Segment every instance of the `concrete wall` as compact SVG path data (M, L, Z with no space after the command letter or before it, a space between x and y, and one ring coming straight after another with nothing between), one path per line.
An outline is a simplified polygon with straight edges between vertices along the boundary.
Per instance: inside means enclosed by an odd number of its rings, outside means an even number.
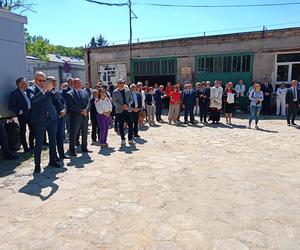
M2 118L14 115L7 107L8 98L11 91L16 88L15 82L17 78L21 77L26 75L25 56L24 26L27 21L25 17L14 14L6 11L0 8L0 118Z
M180 39L145 43L133 45L133 59L155 58L166 57L177 57L177 79L180 80L180 71L182 67L192 67L194 73L195 68L195 56L207 54L219 54L237 52L254 52L253 73L253 79L260 81L267 76L275 80L275 60L277 52L300 51L300 28L289 29L261 32L254 32L205 37L185 39ZM129 81L130 70L129 63L129 49L127 45L120 45L118 46L111 46L103 48L91 49L90 60L92 82L97 80L97 63L106 63L125 62Z

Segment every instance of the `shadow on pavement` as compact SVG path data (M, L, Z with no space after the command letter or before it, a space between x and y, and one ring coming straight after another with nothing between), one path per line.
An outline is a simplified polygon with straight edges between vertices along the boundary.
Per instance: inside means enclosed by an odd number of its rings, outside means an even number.
M31 153L19 153L16 155L20 158L19 159L9 160L4 160L4 161L0 163L0 178L10 175L15 173L15 169L19 166L20 166L22 162L29 160L34 155Z
M148 142L148 141L142 138L134 138L134 141L138 144L142 145Z
M78 157L71 157L70 162L66 165L69 166L73 166L77 168L84 168L85 166L85 164L89 164L93 162L93 161L89 155L90 154L84 153L83 152L82 156Z
M266 129L258 128L257 131L259 131L269 133L278 133L278 131L275 131Z
M122 152L123 152L127 154L132 154L132 153L140 150L135 147L137 146L131 146L123 145L125 146L120 146L119 150L117 151Z
M115 148L111 147L106 147L108 148L101 148L99 152L99 154L103 155L104 156L109 156L113 153L116 152Z
M23 193L28 195L33 196L39 197L42 201L44 201L48 199L55 193L56 193L59 187L58 185L54 183L58 178L55 176L59 173L64 173L67 169L63 167L64 168L58 168L46 167L43 173L41 174L34 174L33 179L29 181L26 185L19 190L20 193ZM48 194L43 195L43 189L47 189L50 188L50 192L48 192Z

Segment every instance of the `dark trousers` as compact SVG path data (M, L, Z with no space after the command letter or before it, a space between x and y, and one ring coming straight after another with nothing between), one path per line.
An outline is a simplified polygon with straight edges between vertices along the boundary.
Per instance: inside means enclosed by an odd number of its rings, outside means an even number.
M123 111L121 114L117 114L117 118L119 126L119 130L120 134L122 140L125 140L124 123L126 122L128 126L128 140L131 141L133 137L133 127L132 118L131 114L127 111Z
M133 130L133 134L134 136L138 135L138 124L140 111L136 112L132 112L131 115L132 113Z
M207 117L208 109L208 103L204 102L199 101L201 102L199 103L200 109L200 120L202 121L204 117L204 121L206 121Z
M57 120L53 120L55 121L48 119L50 120L48 120L44 122L37 122L33 123L35 134L34 158L35 166L40 166L41 162L41 154L43 146L44 136L46 131L48 132L49 142L49 149L50 163L55 162L57 157L56 152L56 142L57 124Z
M60 159L61 158L63 157L65 153L64 152L64 138L65 132L64 134L65 128L65 119L63 118L59 118L57 121L57 131L56 136L57 144L57 148Z
M156 105L156 120L159 121L161 120L162 110L162 106L163 108L162 103L163 102L157 102Z
M287 121L289 125L290 123L290 122L294 123L296 118L297 112L297 102L289 104L288 103L287 114Z
M32 149L34 149L34 145L35 137L34 127L32 123L30 123L28 124L29 128L29 145L30 149L34 150Z
M20 115L19 114L18 119L20 130L20 140L23 147L24 152L25 151L28 151L28 146L26 138L26 126L28 123L28 117L27 117L24 115Z
M271 113L271 96L264 96L264 99L262 104L263 108L263 114L266 115L270 115Z
M1 123L1 120L0 123L0 145L2 150L5 157L7 157L11 155L11 153L9 149L8 141L8 137L5 127L4 129L4 124Z
M96 141L97 140L97 136L99 140L99 135L100 131L99 126L97 119L97 113L94 118L94 116L91 117L92 131L91 135L92 141Z
M81 115L71 115L70 120L70 132L69 149L70 153L75 153L75 148L77 136L79 135L80 130L81 128L82 136L82 140L81 149L83 150L87 150L87 145L88 125L88 117L85 117Z
M184 116L184 121L187 122L188 120L188 114L190 117L190 122L193 122L194 120L194 114L193 105L185 105Z

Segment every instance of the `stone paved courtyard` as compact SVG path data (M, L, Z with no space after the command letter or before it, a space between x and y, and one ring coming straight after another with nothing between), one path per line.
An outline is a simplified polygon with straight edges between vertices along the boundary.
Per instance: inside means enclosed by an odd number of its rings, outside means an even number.
M300 249L300 130L293 127L287 127L284 120L264 120L259 124L264 130L259 131L246 129L247 119L234 119L234 128L222 124L218 127L197 125L177 127L164 124L158 127L143 130L135 148L120 148L118 136L111 130L109 135L110 149L99 151L97 146L90 146L94 153L64 161L64 168L60 170L45 168L41 175L32 177L33 165L32 158L19 164L15 161L0 163L0 249L155 249L204 249L227 250L266 249ZM46 151L43 165L47 164Z

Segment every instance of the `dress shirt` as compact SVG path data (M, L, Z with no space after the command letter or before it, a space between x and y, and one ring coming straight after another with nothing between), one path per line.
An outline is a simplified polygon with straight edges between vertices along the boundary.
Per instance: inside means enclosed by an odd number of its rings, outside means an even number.
M295 103L298 99L297 93L297 89L295 86L293 89L293 100Z

